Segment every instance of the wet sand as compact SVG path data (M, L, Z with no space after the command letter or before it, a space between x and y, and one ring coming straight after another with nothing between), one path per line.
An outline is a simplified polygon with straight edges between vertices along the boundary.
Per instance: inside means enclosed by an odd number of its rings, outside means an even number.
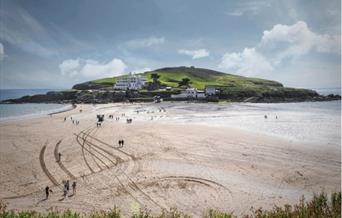
M200 125L173 121L172 117L177 115L177 111L159 110L164 104L110 104L101 106L81 105L70 111L40 118L9 122L0 124L0 199L8 204L11 209L31 209L42 211L49 209L65 210L71 209L85 213L95 210L108 209L117 206L124 215L128 216L139 209L148 208L153 214L175 207L195 217L200 216L210 208L233 212L237 215L248 213L251 206L267 208L288 203L296 203L303 194L309 199L314 192L327 191L325 192L340 191L341 174L340 147L325 147L293 142L287 140L231 128ZM63 180L77 181L77 194L64 199L62 198ZM105 114L105 120L100 128L96 126L96 114ZM44 189L48 185L53 191L48 200L44 200L45 196ZM79 125L72 124L70 117L81 122ZM60 162L55 162L59 152L63 155ZM126 142L121 148L117 142L122 139ZM126 124L126 118L133 118L132 124ZM115 119L108 119L109 114L113 114ZM115 117L121 117L118 122Z

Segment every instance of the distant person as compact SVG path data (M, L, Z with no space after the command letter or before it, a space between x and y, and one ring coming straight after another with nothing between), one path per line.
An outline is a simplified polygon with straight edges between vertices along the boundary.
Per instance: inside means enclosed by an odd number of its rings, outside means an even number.
M50 186L46 186L45 189L46 199L48 199L50 191L52 194L52 190L48 187Z
M267 115L264 115L264 119L267 119Z
M64 123L66 121L66 117L64 117Z
M66 186L64 186L63 191L63 197L66 198L68 192Z
M70 189L70 184L68 179L65 184L65 186L67 190L68 193Z
M276 114L276 119L278 119L277 115Z
M61 157L62 155L59 151L58 156L57 162L60 162L61 161Z
M76 194L76 181L75 181L72 183L73 195Z

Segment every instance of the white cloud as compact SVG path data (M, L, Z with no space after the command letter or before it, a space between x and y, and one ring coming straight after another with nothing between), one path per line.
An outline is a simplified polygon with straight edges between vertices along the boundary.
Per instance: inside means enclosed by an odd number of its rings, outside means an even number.
M0 41L0 61L3 60L3 59L5 55L4 47L2 43Z
M139 74L137 73L143 73L149 71L151 71L151 68L144 68L140 69L136 69L131 72Z
M70 59L63 61L59 66L60 70L63 76L64 75L68 75L72 77L73 76L77 75L80 69L79 69L81 65L80 64L80 60L78 59Z
M309 53L310 51L323 52L340 52L340 36L333 36L325 34L323 35L312 32L308 27L306 23L302 21L299 21L293 25L283 25L279 24L275 25L272 29L268 31L264 31L262 39L260 44L259 49L267 52L278 53L278 61L281 61L282 58L301 55Z
M339 53L341 44L340 36L335 36L324 34L318 34L311 31L308 27L306 23L302 21L299 21L292 25L285 25L277 24L270 30L264 31L261 41L254 48L245 48L242 52L232 53L225 53L218 67L228 70L234 70L234 72L245 75L259 75L273 70L286 59L293 59L311 52L326 53Z
M163 37L148 37L150 38L138 39L132 40L127 42L126 44L130 47L133 48L139 48L148 47L156 45L160 45L165 43L165 38Z
M245 13L240 10L235 10L227 13L227 14L231 16L241 16Z
M233 10L227 13L230 16L237 16L250 15L254 16L258 14L264 9L271 6L269 2L263 1L249 1L247 2L243 2L239 3L237 7Z
M206 49L190 50L180 49L182 50L178 50L178 53L181 54L187 55L192 57L192 59L197 59L209 56L210 55L208 51Z
M263 55L259 53L253 48L245 48L242 52L238 53L226 53L222 58L222 60L219 66L221 68L232 70L235 73L248 76L254 75L255 71L262 72L269 72L273 70L273 68L271 64L267 61Z
M69 59L62 62L59 66L62 75L66 75L72 77L77 77L75 76L83 77L89 79L94 79L102 77L111 77L123 74L127 67L125 63L120 59L115 58L110 61L106 63L105 62L101 63L95 60L87 59L88 60L80 59Z

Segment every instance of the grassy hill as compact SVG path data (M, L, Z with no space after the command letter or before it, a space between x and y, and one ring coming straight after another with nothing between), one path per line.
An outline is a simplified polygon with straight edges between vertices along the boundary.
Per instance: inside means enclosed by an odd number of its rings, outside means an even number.
M260 88L261 86L282 87L282 84L274 81L266 80L255 78L251 78L230 74L228 74L212 70L200 68L188 67L174 67L170 68L165 68L159 69L152 71L146 72L142 74L147 78L149 82L152 82L151 74L156 73L160 76L159 81L163 84L170 87L177 88L180 81L184 78L189 78L191 82L191 87L199 89L204 89L206 85L211 85L219 87L241 87ZM113 85L121 76L117 77L99 79L92 82L104 85Z
M175 89L179 89L179 82L184 78L190 79L190 86L202 90L207 86L214 86L222 91L220 98L225 99L239 99L257 96L283 98L304 98L318 95L314 90L299 89L284 87L281 83L274 81L247 77L225 73L207 69L191 67L171 67L169 68L163 68L152 71L146 72L142 74L147 78L149 82L152 82L151 74L155 73L160 76L159 80L161 84ZM95 84L112 86L120 77L107 78L91 81Z

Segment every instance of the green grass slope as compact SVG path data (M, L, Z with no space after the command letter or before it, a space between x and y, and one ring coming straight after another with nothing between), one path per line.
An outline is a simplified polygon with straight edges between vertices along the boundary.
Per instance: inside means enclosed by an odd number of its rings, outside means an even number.
M231 74L228 74L216 71L201 68L187 67L174 67L170 68L164 68L151 71L142 74L152 83L151 74L156 73L160 76L159 81L163 84L170 87L177 88L179 82L184 78L189 78L191 81L191 87L199 89L204 89L206 85L211 85L219 87L239 87L254 88L262 86L282 87L282 84L274 81L252 78L245 77ZM107 85L113 85L121 76L117 77L99 79L92 82L100 84Z
M191 87L199 89L203 89L207 86L210 85L218 87L241 87L249 87L253 88L261 86L271 86L280 87L283 85L274 81L264 80L255 78L251 78L230 74L228 74L216 71L201 68L185 67L179 67L175 68L164 68L160 69L150 72L146 72L145 75L148 79L152 73L156 73L160 75L160 79L161 83L171 87L178 87L178 82L185 78L189 78L191 82Z

